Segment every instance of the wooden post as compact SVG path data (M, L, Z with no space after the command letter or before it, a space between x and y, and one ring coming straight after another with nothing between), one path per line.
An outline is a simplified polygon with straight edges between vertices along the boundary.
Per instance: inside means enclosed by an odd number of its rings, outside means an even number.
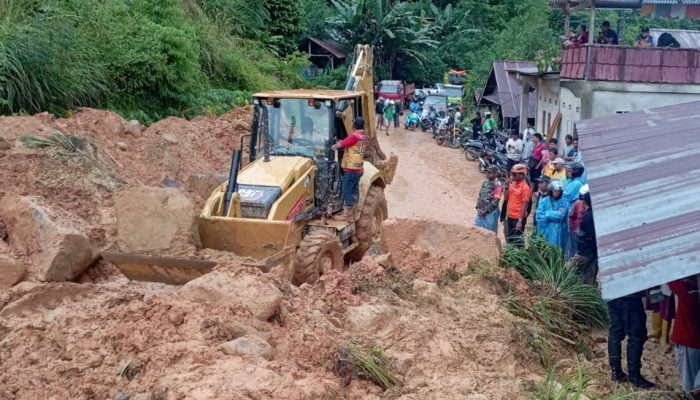
M590 17L588 31L589 29L589 44L593 44L596 30L595 23L596 10L595 6L595 2L592 2L591 7Z
M571 1L567 0L564 7L564 35L568 37L568 36L570 29L570 12L569 8L570 6L570 2Z
M624 18L624 10L619 10L618 12L617 31L619 43L622 45L624 34L625 25Z

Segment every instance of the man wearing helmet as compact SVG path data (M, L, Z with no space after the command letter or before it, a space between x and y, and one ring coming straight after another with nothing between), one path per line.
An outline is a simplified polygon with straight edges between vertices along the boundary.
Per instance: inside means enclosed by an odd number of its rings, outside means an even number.
M350 221L353 217L353 208L359 197L359 182L363 173L365 142L367 138L364 131L364 119L361 117L356 117L354 122L355 130L344 139L333 146L334 150L344 149L341 167L343 172L341 180L341 197L343 205L343 213L342 218Z
M395 100L389 100L386 105L384 109L384 122L386 126L386 130L385 132L388 137L389 134L389 129L392 124L393 124L394 120L394 116L396 112Z
M523 238L524 227L527 216L527 211L532 191L524 177L527 172L527 166L521 163L513 166L511 170L511 179L506 183L504 201L506 204L506 213L503 217L506 239L509 244L524 245Z
M496 128L496 123L494 119L492 117L492 113L490 112L486 112L485 115L486 119L482 125L482 132L486 134Z
M566 231L567 219L569 211L569 202L562 197L563 193L563 183L559 180L552 180L547 187L549 195L543 198L539 203L536 211L537 231L550 243L563 249L566 242Z

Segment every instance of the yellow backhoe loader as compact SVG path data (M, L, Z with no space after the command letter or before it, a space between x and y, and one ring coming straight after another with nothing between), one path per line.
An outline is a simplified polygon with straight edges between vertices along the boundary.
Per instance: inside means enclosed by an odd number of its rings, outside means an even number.
M240 169L243 145L233 153L229 179L214 191L207 201L198 221L199 234L203 247L232 252L255 261L249 263L267 271L276 266L283 266L294 284L311 283L328 270L343 270L346 261L358 261L381 236L381 223L389 215L383 189L392 181L397 161L395 156L387 160L378 143L375 126L372 67L372 47L359 44L355 50L355 59L349 71L345 90L292 90L257 93L253 96L254 114L248 149L249 164ZM341 212L340 186L342 150L336 153L331 146L353 131L353 122L356 116L364 117L368 140L359 197L353 218L347 221L335 216ZM209 262L123 254L107 253L103 256L114 263L129 279L146 280L181 284L207 272L216 264Z

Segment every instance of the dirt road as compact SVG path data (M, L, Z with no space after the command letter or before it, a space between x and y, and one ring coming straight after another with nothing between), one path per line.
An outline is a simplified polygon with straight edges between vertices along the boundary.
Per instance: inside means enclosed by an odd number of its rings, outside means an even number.
M477 164L466 160L462 151L437 145L430 134L419 129L413 132L402 129L396 131L392 129L388 137L382 133L378 136L383 150L387 154L393 152L399 156L399 163L395 178L392 184L388 186L386 193L391 218L418 218L429 219L441 222L472 225L475 214L475 203L483 177L478 171Z

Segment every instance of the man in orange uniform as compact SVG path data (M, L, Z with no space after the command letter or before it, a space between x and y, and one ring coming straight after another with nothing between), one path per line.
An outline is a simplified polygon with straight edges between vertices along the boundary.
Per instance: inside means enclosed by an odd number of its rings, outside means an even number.
M524 245L523 236L525 223L527 216L528 205L532 195L532 191L524 177L528 170L526 165L520 163L513 166L511 170L511 178L506 184L506 189L503 201L507 202L505 219L503 220L507 243L517 245Z

